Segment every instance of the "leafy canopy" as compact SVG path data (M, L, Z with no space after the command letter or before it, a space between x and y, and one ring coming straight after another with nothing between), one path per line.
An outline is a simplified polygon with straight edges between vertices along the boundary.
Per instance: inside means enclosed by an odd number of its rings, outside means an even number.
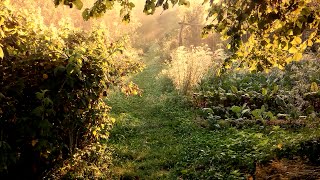
M229 47L234 53L233 57L229 60L236 59L241 60L241 65L247 64L254 69L258 68L258 70L266 69L275 66L280 68L292 61L296 61L302 59L303 52L315 43L320 43L319 28L320 24L320 0L264 0L260 1L250 0L223 0L217 3L211 2L211 7L208 14L211 24L205 27L203 33L206 34L213 30L220 32L224 39L230 39Z
M305 50L313 45L320 42L320 36L319 32L320 26L320 0L222 0L204 0L203 4L209 4L210 6L207 19L209 23L203 30L204 36L214 31L218 32L222 34L223 39L229 40L228 48L233 52L233 56L226 60L224 68L230 68L233 60L238 60L240 66L246 66L251 67L251 70L261 70L276 67L282 68L287 64L293 61L301 60ZM85 9L82 16L87 20L91 17L99 17L109 9L113 8L117 1L122 7L120 14L122 15L124 21L130 21L130 11L134 8L134 4L127 0L97 0L91 9ZM189 0L146 0L144 9L144 13L149 14L153 14L156 8L162 6L164 10L168 9L170 4L175 5L190 5ZM72 6L73 4L79 9L83 8L81 0L55 0L56 5L63 3Z
M96 0L96 1L91 9L87 8L83 11L83 17L86 21L87 20L92 17L99 17L104 14L107 10L109 10L113 9L115 4L118 3L122 8L120 11L120 15L122 16L124 21L129 22L130 20L130 14L132 10L135 6L134 3L130 2L130 0ZM177 4L182 5L190 5L190 3L186 0L157 0L159 1L153 0L146 0L145 6L143 12L144 10L144 13L149 15L154 13L156 8L157 7L162 6L164 10L168 9L169 7L170 2L173 6ZM80 0L54 0L55 5L57 6L61 4L68 5L71 9L74 5L78 10L82 9L83 5L82 1Z

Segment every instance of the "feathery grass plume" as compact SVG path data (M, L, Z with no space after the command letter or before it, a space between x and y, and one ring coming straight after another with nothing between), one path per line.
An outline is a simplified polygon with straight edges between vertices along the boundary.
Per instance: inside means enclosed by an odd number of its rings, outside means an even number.
M177 90L181 93L186 95L190 93L193 88L197 86L202 79L207 73L209 69L213 66L213 54L210 49L206 46L198 46L196 47L192 46L189 48L183 47L185 46L181 46L171 53L171 61L168 68L161 73L168 76L173 82Z

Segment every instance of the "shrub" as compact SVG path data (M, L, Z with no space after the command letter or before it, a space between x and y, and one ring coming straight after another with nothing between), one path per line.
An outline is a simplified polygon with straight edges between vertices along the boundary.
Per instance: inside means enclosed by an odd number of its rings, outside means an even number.
M219 66L220 62L219 61L213 62L213 54L207 46L192 47L188 49L182 46L177 49L171 54L171 61L168 68L162 72L162 73L170 78L175 86L179 91L180 93L185 94L190 94L192 89L200 83L202 79L207 73L210 68L215 69Z
M95 29L88 31L73 28L70 23L61 24L61 28L49 27L43 24L38 13L23 12L15 11L5 1L0 3L1 35L0 43L3 51L3 57L0 61L0 137L0 177L7 178L38 178L46 170L73 156L76 152L87 151L87 147L97 147L97 141L108 138L108 131L115 121L107 115L110 107L103 101L103 97L108 94L108 89L121 83L121 77L140 69L140 63L130 60L119 52L125 51L126 40L120 40L112 43L104 34L108 33L103 29Z
M194 101L195 105L200 107L205 108L205 113L208 117L215 118L215 120L224 119L237 119L241 118L256 119L273 119L275 115L290 117L297 120L300 116L319 115L319 90L318 85L320 80L319 71L319 65L317 61L302 61L288 64L283 71L276 68L266 72L257 72L253 73L246 70L235 70L227 72L218 76L212 76L202 82L200 87L198 93L194 94Z

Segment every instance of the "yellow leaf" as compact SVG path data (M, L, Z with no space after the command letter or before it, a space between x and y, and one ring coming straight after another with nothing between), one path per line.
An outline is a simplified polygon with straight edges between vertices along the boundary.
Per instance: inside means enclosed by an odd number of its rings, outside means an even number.
M243 55L243 53L239 51L236 53L239 57L242 57Z
M307 44L308 46L312 46L313 44L312 40L308 40Z
M95 136L97 135L97 131L95 130L91 133Z
M275 47L279 46L279 40L277 39L273 41L273 46Z
M2 17L0 17L0 25L3 25L5 21L6 20Z
M282 145L283 146L280 142L277 146L278 149L282 149Z
M284 66L280 65L277 67L281 70L284 70Z
M300 47L301 50L305 50L307 47L307 42L305 42L301 44Z
M0 58L4 59L2 58L4 58L4 53L2 48L0 46Z
M317 34L317 31L312 32L309 36L309 39L313 39Z
M274 29L277 29L282 28L282 23L278 20L276 20L273 25Z
M220 2L220 0L214 0L213 3L216 4Z
M288 63L290 63L292 61L292 57L287 57L289 58L286 58L285 62Z
M268 49L272 47L273 45L270 43L266 45L267 50Z
M288 44L286 44L284 48L282 49L286 51L290 48L289 47Z
M257 67L256 66L252 66L248 69L251 71L253 71L257 70Z
M302 43L302 39L299 37L295 37L291 42L292 45L297 45Z
M228 64L224 66L226 69L230 69L232 67Z
M266 10L266 12L268 15L271 11L272 13L272 9L269 5Z
M293 54L298 52L298 49L294 46L293 46L289 49L289 53Z
M294 53L293 60L294 60L298 61L302 59L303 56L302 53L296 53L295 55Z
M221 74L221 70L219 68L216 74L219 78Z
M137 95L138 94L137 90L133 90L132 93L133 95Z

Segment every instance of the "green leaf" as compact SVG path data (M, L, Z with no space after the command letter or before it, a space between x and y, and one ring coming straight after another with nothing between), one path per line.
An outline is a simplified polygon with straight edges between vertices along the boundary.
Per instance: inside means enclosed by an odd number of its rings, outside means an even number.
M170 0L173 5L177 4L178 0Z
M181 5L185 5L186 7L190 7L190 2L187 0L179 0L179 3L177 4Z
M45 94L48 90L43 90L40 92L36 92L36 97L38 100L42 100L43 99Z
M85 21L88 21L90 17L90 9L86 8L82 13L82 16Z
M274 94L278 92L279 88L278 84L277 86L276 84L273 88L272 94L273 93Z
M36 92L36 97L38 100L42 100L44 98L44 94L40 92Z
M251 109L245 109L240 113L244 114L251 111L249 110Z
M202 110L205 114L209 115L207 114L214 114L214 111L210 108L203 108Z
M49 98L44 98L43 101L45 106L53 105L53 103L51 99Z
M266 114L267 117L271 120L275 119L274 118L274 116L272 112L270 111L269 110Z
M229 109L233 112L236 113L241 113L242 110L241 107L237 106L233 106Z
M231 90L233 93L237 93L238 91L237 87L233 86L231 86Z
M81 0L76 0L74 1L73 2L73 3L79 11L80 10L81 10L83 6L83 4Z
M43 114L45 110L43 106L39 106L33 110L32 113L35 115L39 117L42 117L42 113Z
M167 0L163 5L163 9L166 10L169 8L169 4Z
M64 71L65 73L66 68L63 66L61 65L57 67L54 69L54 76L58 76L62 74Z
M266 96L268 92L269 91L265 88L262 88L262 95Z
M128 5L130 9L133 9L135 6L135 4L131 2L128 4Z
M60 0L54 0L54 4L56 7L60 4Z
M122 21L128 23L129 23L131 19L130 18L130 14L129 13L124 16L123 17Z
M252 111L252 115L253 115L255 119L257 119L261 118L262 111L260 110L262 109L256 109Z

